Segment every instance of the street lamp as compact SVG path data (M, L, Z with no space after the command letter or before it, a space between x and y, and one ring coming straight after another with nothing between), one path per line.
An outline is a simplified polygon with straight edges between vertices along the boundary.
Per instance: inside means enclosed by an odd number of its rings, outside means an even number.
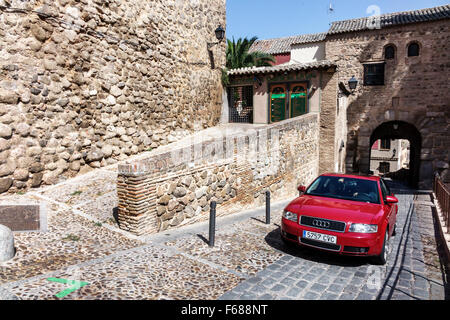
M221 42L225 37L225 31L224 29L220 24L217 29L215 31L215 35L218 41L218 42L207 43L208 47L208 50L211 50L212 48L213 47Z
M225 31L220 24L219 27L215 30L215 34L218 41L220 42L224 39L225 35Z
M355 90L358 84L358 80L356 79L354 75L353 75L351 79L348 82L349 87L352 92Z

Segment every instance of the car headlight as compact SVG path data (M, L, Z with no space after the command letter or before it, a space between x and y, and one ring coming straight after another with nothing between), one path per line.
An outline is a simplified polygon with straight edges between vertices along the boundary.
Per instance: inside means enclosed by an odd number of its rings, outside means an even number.
M349 232L362 233L376 233L378 230L378 225L360 224L352 224L350 227Z
M294 213L287 211L283 211L283 217L288 220L295 222L299 221L298 220L298 215L295 213Z

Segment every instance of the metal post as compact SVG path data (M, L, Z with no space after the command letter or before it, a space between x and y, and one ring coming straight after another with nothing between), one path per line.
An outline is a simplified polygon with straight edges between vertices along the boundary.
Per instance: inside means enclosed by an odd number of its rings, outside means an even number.
M270 216L270 191L266 191L266 220L266 224L270 224L270 219L271 221Z
M209 234L209 245L210 247L214 247L215 242L215 238L216 218L216 202L214 201L212 201L210 205L210 215Z

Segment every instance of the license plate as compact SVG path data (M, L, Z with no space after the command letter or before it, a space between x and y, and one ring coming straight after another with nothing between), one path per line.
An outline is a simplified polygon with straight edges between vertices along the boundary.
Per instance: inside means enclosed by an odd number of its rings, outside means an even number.
M324 234L307 231L305 231L307 230L303 231L303 238L305 238L318 241L334 244L337 244L337 237L335 236Z

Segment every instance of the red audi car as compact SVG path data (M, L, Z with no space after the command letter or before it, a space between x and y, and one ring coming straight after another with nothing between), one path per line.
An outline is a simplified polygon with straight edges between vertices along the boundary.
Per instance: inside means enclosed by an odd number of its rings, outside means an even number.
M322 174L307 188L300 186L299 190L302 194L288 205L283 212L281 231L283 240L288 243L296 243L302 245L346 255L371 256L376 264L385 264L389 247L389 240L395 233L398 208L398 199L394 197L387 185L380 177L337 174Z

